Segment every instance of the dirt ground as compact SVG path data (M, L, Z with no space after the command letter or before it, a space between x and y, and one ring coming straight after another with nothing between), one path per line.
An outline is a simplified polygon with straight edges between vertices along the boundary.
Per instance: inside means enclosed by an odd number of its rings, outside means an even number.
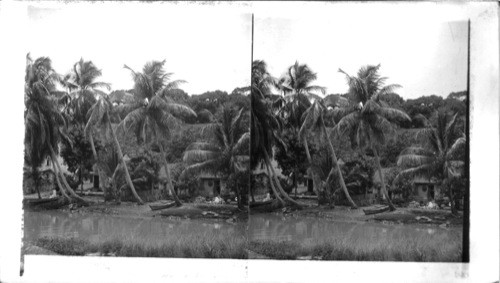
M371 215L365 215L361 207L357 209L353 209L343 206L335 206L335 208L331 208L327 206L317 206L314 200L300 200L299 202L303 205L302 209L283 208L277 209L269 213L282 214L287 214L292 216L296 216L328 219L337 221L352 222L357 222L368 221L401 224L420 224L431 225L460 226L463 222L462 214L452 215L449 209L431 209L399 208L393 212L387 212ZM180 207L174 207L156 211L152 211L148 205L138 205L132 202L121 202L120 204L110 203L104 203L102 197L90 196L84 197L92 204L87 207L64 206L59 210L81 213L99 213L141 218L158 217L195 218L220 219L224 219L232 221L246 219L252 211L238 209L236 204L187 203L185 203ZM37 198L37 196L30 195L25 198L30 199Z
M365 215L363 211L363 207L356 209L352 209L346 206L335 206L335 208L330 208L326 206L319 207L313 200L301 200L300 203L304 205L304 209L284 212L292 215L318 218L319 217L338 221L351 222L369 221L376 222L380 222L398 224L421 224L434 225L459 226L463 224L463 216L461 212L457 215L452 215L449 209L422 209L398 207L396 211L370 215Z

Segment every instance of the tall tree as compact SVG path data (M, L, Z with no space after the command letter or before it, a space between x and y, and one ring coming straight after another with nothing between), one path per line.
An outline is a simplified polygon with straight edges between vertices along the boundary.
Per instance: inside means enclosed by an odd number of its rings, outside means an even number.
M306 148L306 153L310 164L312 164L311 156L310 156L307 144L307 136L312 130L319 129L326 140L331 155L332 161L332 170L336 170L340 185L346 197L350 203L353 208L357 208L357 206L351 198L346 186L344 180L341 169L338 163L337 157L330 138L330 134L328 132L324 122L324 112L326 111L326 107L318 100L315 100L313 103L306 111L303 115L303 123L300 129L299 133L299 137L303 142ZM316 180L313 179L313 181L319 182L318 177L315 176ZM318 199L320 196L318 193ZM314 173L311 174L314 176Z
M89 118L87 123L85 127L85 132L88 133L95 129L99 129L104 130L104 133L111 133L112 139L121 165L120 165L124 173L126 181L134 197L139 204L143 204L144 203L136 191L131 178L125 161L123 157L123 153L114 129L111 123L111 115L113 108L113 106L108 97L103 95L96 102L89 111ZM90 138L93 135L89 135Z
M241 162L247 162L249 158L249 143L250 137L248 125L242 124L244 112L244 108L237 110L226 105L222 110L221 117L215 122L202 129L208 133L208 140L204 142L196 142L189 145L184 153L183 160L187 166L183 171L181 176L187 176L201 172L210 172L228 179L233 178L239 171L245 171L241 169L248 167ZM239 188L237 185L238 203L240 207L243 205Z
M396 181L403 177L410 177L419 176L427 178L435 178L439 181L442 188L448 190L450 199L452 203L452 212L456 213L454 202L453 189L450 185L452 181L461 177L461 171L465 164L465 146L466 140L465 133L458 130L456 126L458 120L457 114L451 115L443 111L438 111L435 120L435 126L428 122L426 128L421 129L419 133L425 136L427 142L419 146L409 147L403 150L398 159L398 165L404 169L396 176Z
M157 144L160 149L162 159L165 169L167 186L177 205L182 205L174 189L168 164L166 157L163 141L171 136L171 128L181 122L180 119L188 117L196 117L196 113L189 107L185 105L177 103L167 96L168 91L179 86L186 81L180 80L170 81L172 74L165 71L164 67L166 60L162 61L154 61L146 63L141 72L137 72L125 65L126 69L130 70L134 81L134 94L135 102L123 106L131 110L121 123L120 128L126 130L133 130L139 143L147 143L151 141Z
M281 186L274 169L271 163L270 156L272 156L274 144L281 142L278 132L281 127L280 122L271 110L271 101L266 98L270 95L270 86L274 80L268 73L265 61L255 60L252 65L251 103L251 169L255 168L260 164L265 164L268 172L269 179L273 193L276 197L281 205L285 205L285 200L298 207L302 206L288 196ZM283 200L280 195L285 199Z
M66 121L58 107L58 101L53 93L56 89L56 84L59 79L59 75L54 71L50 58L46 57L41 57L33 61L28 54L27 59L25 82L25 146L28 159L35 163L39 162L49 157L52 161L57 181L62 180L62 184L58 182L59 187L61 192L66 199L70 201L76 200L87 205L87 201L77 195L69 185L62 171L56 155L58 148L59 142L64 139L71 143L66 134Z
M339 69L346 77L349 88L348 96L351 103L350 107L340 108L335 108L336 115L341 118L336 127L337 132L340 136L347 134L350 138L352 146L359 148L363 156L365 156L365 150L369 148L373 151L381 183L381 190L389 204L391 210L396 210L387 192L384 177L381 169L379 153L379 147L385 144L386 138L386 134L394 130L393 123L407 121L411 121L408 115L403 111L389 107L381 98L386 95L395 92L393 91L401 86L396 84L385 85L386 77L381 77L379 73L380 65L375 66L369 65L359 69L357 76L351 76Z
M89 110L96 101L97 97L96 90L100 88L104 88L110 91L110 85L107 83L95 81L102 75L102 71L95 66L92 61L86 61L82 58L73 65L72 71L65 76L61 82L67 88L68 92L64 98L67 102L68 106L66 109L72 117L75 123L84 127L87 121L87 114Z
M286 74L279 80L279 84L284 94L282 105L280 112L287 125L292 128L299 134L299 130L302 126L305 112L311 107L311 100L320 100L321 98L313 92L318 91L325 95L325 88L312 84L317 78L317 74L312 71L307 64L300 64L297 60L295 64L289 67ZM310 155L307 135L298 135L297 138L304 146L309 164L308 173L313 182L314 189L318 195L318 204L322 201L323 189L321 179L316 171ZM305 134L307 131L303 131Z
M63 78L62 83L67 89L68 93L61 99L68 105L65 109L67 114L71 117L71 126L83 130L88 120L88 113L90 109L96 102L98 96L103 94L97 89L104 88L110 91L110 85L107 83L96 81L102 75L102 71L95 66L92 61L86 61L82 58L73 65L73 70ZM84 133L86 137L89 141L100 182L99 183L101 190L106 193L106 182L107 178L102 167L103 165L99 163L94 141L94 132L91 130ZM79 165L80 176L84 169L86 161L82 159ZM81 179L80 181L83 190L83 184Z

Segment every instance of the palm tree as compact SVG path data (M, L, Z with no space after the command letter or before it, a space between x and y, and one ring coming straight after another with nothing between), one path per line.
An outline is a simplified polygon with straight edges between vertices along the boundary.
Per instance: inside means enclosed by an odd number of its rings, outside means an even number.
M125 161L123 157L123 153L114 129L111 123L111 114L113 109L113 105L107 97L108 96L101 95L94 105L93 105L89 111L89 118L87 123L85 127L85 132L88 133L95 129L103 129L105 134L106 133L110 132L118 155L118 158L121 164L121 168L120 169L124 171L125 178L128 185L134 197L139 204L144 204L144 203L137 193L134 186L132 181ZM91 137L90 133L88 136Z
M207 142L196 142L189 145L184 152L183 161L188 165L181 174L181 178L201 172L209 172L229 178L236 174L242 166L241 161L248 160L249 154L249 143L250 135L248 131L248 126L242 124L244 113L244 107L238 111L228 106L222 107L221 117L214 123L210 124L203 129L203 132L207 132L209 138ZM242 206L239 188L237 185L238 205Z
M465 145L466 141L465 132L461 133L456 129L457 115L450 115L443 111L439 111L436 116L436 125L432 126L430 122L426 121L426 127L420 130L419 134L425 136L427 142L420 146L410 147L403 150L398 158L398 166L405 168L396 176L395 181L402 177L409 176L420 176L428 178L435 178L439 180L442 186L447 186L455 178L460 177L459 168L464 167L463 155L465 152ZM452 188L448 188L450 196L450 201L453 202ZM454 205L452 205L452 211L455 212Z
M45 160L47 157L51 159L57 183L64 198L71 202L74 199L86 205L87 201L77 195L69 185L62 171L56 155L59 143L63 138L71 145L71 141L66 134L66 121L64 117L58 109L58 102L56 98L52 93L56 90L56 83L59 77L52 67L50 58L46 57L40 57L33 62L28 53L25 81L25 144L27 159L33 163L32 166L37 166L41 160Z
M121 123L120 128L126 130L133 130L137 138L139 143L147 143L148 140L154 140L160 149L161 156L165 169L167 181L167 186L175 201L178 206L182 205L174 189L168 164L164 148L162 141L170 137L171 128L180 122L179 119L191 116L196 117L196 113L189 107L181 104L176 103L166 95L169 90L176 88L185 81L181 80L169 81L172 73L166 73L164 69L165 61L154 61L146 63L141 72L136 72L125 64L125 68L131 71L134 82L134 94L135 100L133 103L122 105L130 111Z
M98 96L103 94L97 89L100 88L105 88L110 91L110 85L107 83L95 81L102 75L102 71L95 66L92 61L84 61L82 57L80 60L73 65L72 71L65 76L61 82L68 90L68 92L61 100L67 104L66 111L72 119L73 126L84 128L87 122L89 110L96 102ZM105 176L104 171L98 161L98 158L94 143L93 135L92 131L89 131L84 134L89 140L100 181L99 183L102 191L105 192L107 186L105 184L107 178ZM82 171L84 165L81 165L80 172ZM83 189L83 182L82 184L82 191Z
M390 107L381 99L387 94L391 93L400 86L396 84L384 85L387 78L379 76L380 65L375 66L369 65L359 69L357 76L351 76L339 69L346 77L349 88L349 98L351 105L344 108L334 108L336 116L341 118L336 127L337 133L341 136L345 134L349 135L353 147L359 147L362 156L365 156L365 149L370 148L373 152L381 181L382 191L389 204L391 210L396 210L387 193L384 177L381 170L380 159L378 152L378 147L385 144L386 134L393 130L393 123L404 121L411 121L408 115L402 111Z
M353 208L357 208L357 206L351 198L346 186L344 180L332 143L324 122L324 114L326 111L326 107L319 100L315 100L311 106L307 109L303 115L303 122L299 132L299 137L303 142L306 150L306 154L308 159L309 164L312 164L312 161L307 144L307 134L316 129L319 129L326 139L330 152L333 163L332 165L334 166L338 174L339 182L344 193ZM311 168L311 175L314 177L313 182L319 183L320 181L317 175L316 175ZM318 199L321 197L318 191ZM332 166L332 172L334 169Z
M293 129L298 132L302 125L303 118L306 112L311 106L311 100L320 100L320 97L313 93L315 91L319 91L324 94L326 88L310 84L317 79L317 74L312 71L307 64L300 64L297 60L295 64L289 67L287 72L280 80L280 87L284 93L283 104L280 116L284 118L287 124ZM313 182L314 189L318 195L318 203L321 203L321 193L323 192L320 178L315 171L311 158L306 134L298 135L299 140L304 146L310 167L308 170L309 175ZM310 130L304 130L304 134Z
M73 65L72 71L65 76L61 82L68 89L68 93L64 98L67 102L68 106L67 109L72 116L74 121L80 125L84 126L87 121L87 113L91 106L95 103L97 98L96 89L103 88L110 90L110 84L102 82L97 82L96 79L102 75L102 71L95 66L92 61L84 61L82 57L80 60Z
M272 153L273 146L277 143L282 143L278 133L281 127L281 123L271 110L271 101L267 99L270 93L269 87L273 80L267 71L265 61L255 60L252 65L251 105L251 168L254 169L260 164L264 163L268 171L269 179L273 193L276 197L281 205L285 205L285 201L280 197L280 193L288 202L301 208L301 205L288 196L281 186L271 162L270 157ZM274 185L276 182L276 188Z
M297 60L295 64L289 67L286 74L280 78L276 84L279 89L284 93L282 104L281 116L285 119L285 123L297 130L301 127L302 122L301 119L303 114L311 105L311 100L322 99L313 92L318 91L325 95L326 88L310 84L317 79L317 74L312 71L307 64L300 64Z

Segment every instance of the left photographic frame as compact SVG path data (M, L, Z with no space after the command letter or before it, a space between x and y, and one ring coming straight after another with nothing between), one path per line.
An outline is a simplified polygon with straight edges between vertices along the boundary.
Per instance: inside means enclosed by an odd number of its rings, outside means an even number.
M247 212L245 205L249 182L250 68L252 15L245 12L208 10L195 4L152 3L148 4L102 3L97 5L83 2L49 5L30 3L27 7L27 30L30 38L26 52L23 189L23 222L22 255L48 255L181 258L210 258L244 259L248 256L245 249Z

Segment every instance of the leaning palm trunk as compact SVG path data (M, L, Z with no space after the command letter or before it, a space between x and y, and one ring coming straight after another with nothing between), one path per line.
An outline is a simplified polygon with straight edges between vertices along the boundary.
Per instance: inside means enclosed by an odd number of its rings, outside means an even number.
M162 159L165 169L167 181L167 187L174 199L176 206L182 206L182 204L177 195L174 189L171 176L170 171L163 146L160 141L158 137L157 138L157 142L160 148Z
M59 178L59 173L55 164L55 162L52 162L53 169L54 173L54 176L56 180L56 182L62 195L66 200L70 201L70 197L68 195Z
M272 177L272 173L270 169L270 164L269 166L267 162L265 163L268 174L269 182L273 193L276 197L281 205L282 206L286 205L285 204L284 200L280 197L279 193L277 192L273 182L274 182Z
M339 181L342 189L346 197L351 204L352 208L358 208L350 196L350 195L346 187L340 167L332 144L323 119L321 118L322 127L322 131L323 131L326 137L328 146L329 146L332 158L332 160L339 176Z
M93 154L93 156L96 162L96 167L99 178L99 188L103 191L105 199L108 193L105 182L106 182L106 177L99 163L97 154L94 143L92 132L90 131L88 135L91 147Z
M118 155L118 157L122 164L124 171L126 181L134 197L139 204L144 204L143 200L140 198L135 189L125 162L121 148L115 133L114 129L113 129L108 115L107 119L108 125L111 131L111 132L115 145Z
M83 203L88 204L88 202L81 197L77 195L73 189L71 188L66 179L57 160L54 150L50 144L49 147L52 161L55 165L57 168L60 177L64 186L68 192L70 196L74 198Z
M308 139L304 138L303 141L306 154L309 165L309 170L307 170L310 177L313 183L313 188L317 195L318 199L318 205L320 205L322 201L322 195L320 189L320 179L314 171L312 167L312 160L309 149L307 140Z
M40 187L40 183L39 179L40 179L38 168L36 166L32 168L32 176L34 183L35 189L37 193L39 199L41 199Z
M381 168L380 160L377 149L372 145L372 149L374 153L376 162L376 164L378 168L379 177L381 181L381 189L383 194L387 200L391 211L397 210L396 209L388 195L386 188L384 176L383 176Z
M298 207L302 207L299 203L292 199L283 189L276 175L276 173L274 169L271 165L271 163L267 152L264 150L265 161L271 170L272 171L272 175L277 186L279 191L286 200L291 203L297 206Z

